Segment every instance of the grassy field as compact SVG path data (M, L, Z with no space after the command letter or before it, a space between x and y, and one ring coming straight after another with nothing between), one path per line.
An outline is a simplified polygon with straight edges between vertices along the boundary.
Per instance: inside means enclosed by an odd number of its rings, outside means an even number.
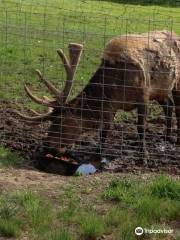
M64 178L60 176L55 176L42 173L17 171L12 172L12 170L5 174L5 170L0 170L1 174L1 184L4 175L6 180L6 191L0 194L0 236L4 239L53 240L94 240L98 239L117 240L132 240L136 239L134 229L138 226L150 229L173 229L173 234L145 234L139 239L162 239L167 240L180 239L179 231L180 205L180 182L174 178L162 175L157 176L153 175L140 175L142 176L104 174L85 177L74 177ZM12 181L16 175L16 182Z
M172 234L143 234L140 239L153 239L176 240L180 239L179 223L180 219L180 181L178 177L158 174L115 174L103 173L90 176L83 176L65 177L36 171L28 169L24 169L24 160L17 154L9 151L8 149L0 148L0 236L2 240L9 239L24 240L22 239L35 240L96 240L100 239L113 240L132 240L136 239L134 231L136 227L140 226L147 229L160 229L173 230Z
M0 239L37 240L94 240L98 239L115 240L132 240L136 239L134 232L135 227L139 226L156 229L162 228L175 230L172 235L165 234L145 234L139 239L149 239L180 240L180 235L178 231L180 215L180 183L179 178L160 175L147 174L137 175L114 175L105 173L93 176L65 177L52 175L29 170L21 169L24 164L24 160L21 156L0 146ZM45 74L46 78L50 80L58 87L62 88L65 77L55 50L60 47L67 51L67 43L72 42L84 43L84 51L81 63L78 70L72 96L76 95L79 90L85 85L100 61L101 52L108 40L114 36L126 33L144 32L157 29L164 29L173 30L180 34L180 8L164 5L149 5L138 4L138 1L133 1L133 4L122 4L117 1L55 0L9 0L0 0L0 100L18 101L35 108L39 107L26 99L23 87L24 83L29 83L33 90L40 96L44 94L48 95L45 88L38 82L33 69L39 68Z
M13 101L14 99L25 102L31 105L25 97L23 86L25 82L33 86L33 90L41 95L45 93L46 89L42 87L35 76L34 69L38 68L43 71L47 79L49 79L61 89L65 78L56 53L56 49L61 47L66 51L68 42L77 42L84 43L84 49L85 49L77 75L72 95L73 96L85 85L90 77L97 67L100 60L102 50L107 41L114 36L126 33L144 32L157 29L164 29L173 30L180 34L179 26L180 16L179 18L180 8L161 6L148 5L144 6L140 4L124 4L116 3L119 1L100 1L60 0L53 0L49 1L45 0L35 1L31 0L23 1L15 0L11 1L3 0L0 3L0 30L1 34L0 43L0 98Z

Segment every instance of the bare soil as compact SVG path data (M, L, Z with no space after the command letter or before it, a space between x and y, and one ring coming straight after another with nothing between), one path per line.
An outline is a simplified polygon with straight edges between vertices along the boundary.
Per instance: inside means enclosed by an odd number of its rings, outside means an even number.
M102 154L110 163L104 167L104 171L115 172L167 172L173 174L180 174L180 149L175 146L175 145L164 140L163 134L165 118L161 117L153 121L148 123L148 128L146 132L146 140L149 153L148 166L139 165L139 161L140 155L138 145L138 138L135 121L115 123L109 134ZM36 162L35 155L42 143L48 125L35 126L21 120L10 111L9 110L9 103L2 102L0 106L0 144L20 153L26 160L26 168L33 168ZM99 139L97 133L85 133L81 138L81 144L76 146L72 154L72 155L79 163L93 161L95 151L98 146L98 141ZM173 137L175 140L175 130L173 131ZM173 130L175 128L175 120L174 122Z

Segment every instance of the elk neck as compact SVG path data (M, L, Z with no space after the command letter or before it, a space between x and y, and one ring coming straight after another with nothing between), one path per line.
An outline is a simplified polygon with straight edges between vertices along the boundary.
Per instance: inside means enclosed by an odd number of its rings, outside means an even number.
M100 123L102 119L108 118L115 112L118 107L116 101L117 95L117 80L119 84L121 72L117 70L117 66L108 62L103 59L99 67L82 91L72 100L67 104L67 108L71 109L71 112L75 115L89 123L92 127L96 121L96 124ZM119 93L118 96L119 98Z

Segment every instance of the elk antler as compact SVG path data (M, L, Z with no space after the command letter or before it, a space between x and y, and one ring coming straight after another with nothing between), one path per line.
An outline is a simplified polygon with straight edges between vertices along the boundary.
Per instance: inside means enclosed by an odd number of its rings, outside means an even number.
M15 113L25 120L27 120L37 122L41 122L49 119L50 114L51 116L52 111L48 111L47 113L43 114L35 114L38 116L35 116L31 117L21 113L19 111L15 110L12 111Z
M55 96L55 97L57 101L60 105L64 104L66 102L71 90L74 78L75 73L80 59L83 47L83 45L75 43L70 43L69 46L69 56L70 60L69 61L62 49L57 50L57 52L63 63L67 76L65 86L61 94L61 92L55 88L53 84L52 84L44 78L41 72L37 69L36 72L39 78ZM37 103L43 105L50 107L54 107L55 101L43 100L34 95L27 86L25 86L25 90L30 98Z
M45 79L40 71L41 70L36 69L36 72L40 80L45 83L45 84L50 91L56 96L58 96L60 93L60 91L55 88L55 86Z
M39 113L33 109L29 109L30 112L37 116L40 116L42 114L40 113ZM53 108L52 107L48 107L48 110L46 114L49 114L53 112ZM43 99L48 101L52 101L50 102L54 101L52 100L48 97L47 96L43 96Z
M68 60L63 51L62 50L62 49L57 50L57 52L63 63L64 67L66 71L67 76L65 86L62 93L58 96L58 99L57 99L60 104L66 103L69 95L70 95L71 90L74 78L81 56L83 48L83 44L71 43L69 45L69 54L70 60Z
M52 101L45 99L41 99L33 94L32 93L29 88L25 85L25 87L24 88L28 96L35 102L39 104L44 105L49 107L53 107L53 101Z
M30 110L30 111L37 116L30 117L23 114L16 110L14 112L24 119L34 121L43 121L48 119L51 114L53 110L53 108L57 106L57 103L61 105L67 102L67 99L70 93L72 86L77 67L78 66L82 51L83 47L83 45L76 43L70 43L69 46L69 61L68 59L64 53L62 49L57 50L57 52L63 63L67 76L65 84L65 86L62 92L61 92L55 88L56 87L44 78L42 73L37 69L36 72L40 81L42 81L50 91L55 97L55 99L50 99L47 97L43 97L43 99L40 98L34 95L29 88L25 84L25 90L27 94L33 101L37 103L48 107L48 109L47 113L43 114L38 113L34 110Z
M39 113L36 111L32 109L29 109L29 111L33 113L35 115L37 115L32 117L22 114L21 112L20 112L16 110L13 110L13 112L20 116L22 118L26 120L37 122L41 122L47 120L48 120L48 119L51 114L53 110L53 108L49 107L48 106L48 110L47 112L43 114ZM51 101L53 100L50 100L47 96L43 96L44 101L45 100ZM21 107L17 102L16 104L17 106L21 108Z

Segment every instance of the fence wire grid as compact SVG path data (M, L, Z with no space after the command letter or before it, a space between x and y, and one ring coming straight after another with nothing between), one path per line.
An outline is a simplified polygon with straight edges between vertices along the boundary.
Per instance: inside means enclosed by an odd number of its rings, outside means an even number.
M143 166L143 168L169 169L176 172L180 170L179 155L180 151L176 142L180 142L178 133L180 130L178 126L180 97L178 88L180 84L178 81L180 73L180 29L180 1L123 1L82 1L54 0L50 1L22 1L1 1L0 6L0 116L0 144L23 154L27 159L32 160L39 149L46 149L44 154L55 152L59 154L65 150L69 153L71 157L80 163L85 162L96 162L105 159L109 162L108 169L118 170L127 169L133 170ZM27 116L22 118L16 114L15 109ZM70 93L63 91L64 99L62 94L65 84ZM62 50L66 57L60 52L58 57L57 49ZM70 55L68 48L69 43L78 43L70 46ZM69 85L74 76L72 90ZM34 69L39 69L42 75L36 73ZM47 87L48 83L44 79L48 80L53 86ZM119 36L120 42L113 40ZM25 84L29 89L24 89ZM114 45L109 44L114 41ZM31 101L33 97L35 101Z

